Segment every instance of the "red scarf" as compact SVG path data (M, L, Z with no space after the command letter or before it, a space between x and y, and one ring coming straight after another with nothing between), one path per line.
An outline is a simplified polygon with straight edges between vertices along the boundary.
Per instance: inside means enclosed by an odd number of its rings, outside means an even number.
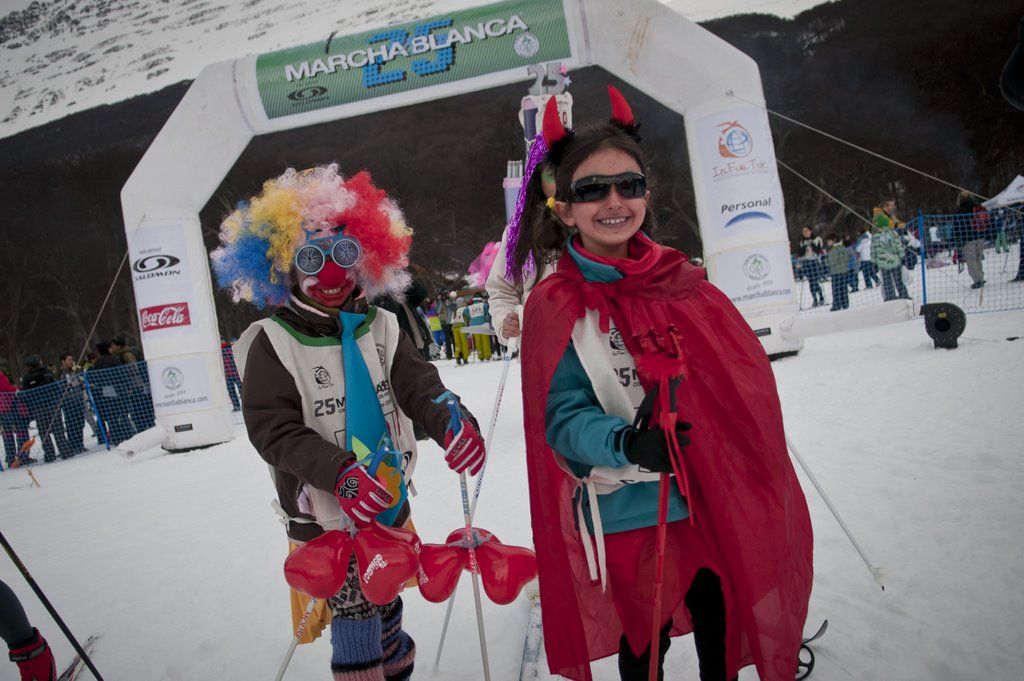
M722 583L734 596L742 645L731 647L729 669L754 662L762 681L793 681L812 582L812 533L806 503L786 450L781 411L773 373L759 340L726 296L704 280L704 270L690 265L681 252L659 246L639 233L629 243L631 259L608 259L586 254L592 260L617 267L625 277L612 283L587 283L569 253L564 254L556 271L533 289L526 305L522 352L524 409L532 524L540 578L545 643L550 672L576 679L591 680L589 662L617 652L622 629L610 596L589 580L581 541L573 520L572 495L577 482L558 466L545 438L545 409L552 376L568 344L574 324L589 309L596 309L604 320L611 317L639 367L645 358L639 339L650 332L665 336L673 324L685 353L685 377L677 391L679 419L694 424L682 461L690 489L688 502L694 520L723 563ZM640 372L645 391L654 384Z

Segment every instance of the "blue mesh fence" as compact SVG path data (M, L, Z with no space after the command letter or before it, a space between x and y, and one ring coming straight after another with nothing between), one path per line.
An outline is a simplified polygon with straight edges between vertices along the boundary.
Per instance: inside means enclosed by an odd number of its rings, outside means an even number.
M242 386L238 371L230 345L224 344L221 348L222 357L227 387L228 395L233 407L233 412L240 412L241 408L240 398Z
M1024 263L1021 259L1021 233L1024 226L1024 213L1003 209L998 211L971 214L921 215L888 235L860 235L847 246L829 250L818 258L794 258L793 263L800 314L813 314L872 305L896 298L910 298L918 309L924 303L951 302L969 313L1024 308Z
M0 393L0 427L3 444L3 467L9 467L15 458L21 458L23 463L48 462L99 449L109 449L138 433L154 426L155 422L146 361L55 377L54 382L35 388L9 393ZM235 422L241 424L240 411L241 384L230 346L223 346L222 353L229 397L236 413ZM20 453L26 442L31 443L24 453Z
M1024 226L1024 212L1011 209L1000 209L991 212L981 211L971 214L937 215L922 215L916 221L922 244L922 256L926 264L926 286L922 293L922 303L948 302L955 304L968 313L997 311L1024 308L1024 263L1021 252L1021 237Z

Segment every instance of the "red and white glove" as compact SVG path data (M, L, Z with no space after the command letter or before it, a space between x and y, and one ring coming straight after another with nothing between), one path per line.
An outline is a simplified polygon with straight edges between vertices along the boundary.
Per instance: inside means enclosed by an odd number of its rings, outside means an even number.
M475 476L481 469L486 459L485 443L470 421L462 419L460 432L453 436L451 429L447 430L445 434L445 461L452 470L460 474L466 472Z
M343 511L359 525L367 525L378 514L388 509L393 502L393 497L381 482L368 474L364 466L356 463L339 470L335 488L335 495Z

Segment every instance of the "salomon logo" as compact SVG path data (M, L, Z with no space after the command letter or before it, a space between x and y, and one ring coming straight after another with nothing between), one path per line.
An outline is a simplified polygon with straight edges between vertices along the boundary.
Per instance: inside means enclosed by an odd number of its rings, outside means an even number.
M328 92L327 88L319 86L305 88L291 92L286 96L293 101L304 101L311 100L324 95Z
M140 258L133 263L132 268L135 272L144 273L167 268L180 264L180 259L171 255L161 254Z

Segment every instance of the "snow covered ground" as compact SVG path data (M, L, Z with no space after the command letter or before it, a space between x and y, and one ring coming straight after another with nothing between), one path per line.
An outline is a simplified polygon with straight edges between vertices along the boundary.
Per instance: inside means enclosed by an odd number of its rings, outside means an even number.
M1023 312L972 315L957 351L934 351L919 322L813 338L799 356L775 363L789 434L876 565L885 569L886 591L879 590L815 491L804 481L816 533L816 576L807 633L828 617L830 630L817 645L816 681L1019 681L1024 675L1024 591L1021 587L1024 462L1020 441L1024 342ZM24 470L0 473L0 514L3 531L77 637L103 633L93 658L106 679L230 680L272 679L291 636L282 568L286 539L270 508L272 487L265 467L240 431L238 440L202 451L170 456L153 449L129 461L106 451L34 469L42 488L31 488ZM530 544L518 373L511 372L477 521L507 543ZM440 674L430 673L445 607L426 603L415 591L406 593L406 624L420 647L415 679L441 678L462 681L482 679L470 591L463 581ZM425 541L438 541L461 523L457 478L444 465L436 445L421 449L414 517ZM505 608L484 603L494 681L516 680L528 609L523 599ZM442 377L478 415L489 415L501 366L497 361L460 368L441 362ZM64 663L72 650L11 562L0 556L0 577L13 587ZM328 679L329 644L322 639L297 651L286 679ZM678 638L669 653L670 678L697 678L691 641ZM611 660L595 664L597 679L617 679ZM17 679L15 665L0 661L0 681ZM757 678L749 668L740 679Z

